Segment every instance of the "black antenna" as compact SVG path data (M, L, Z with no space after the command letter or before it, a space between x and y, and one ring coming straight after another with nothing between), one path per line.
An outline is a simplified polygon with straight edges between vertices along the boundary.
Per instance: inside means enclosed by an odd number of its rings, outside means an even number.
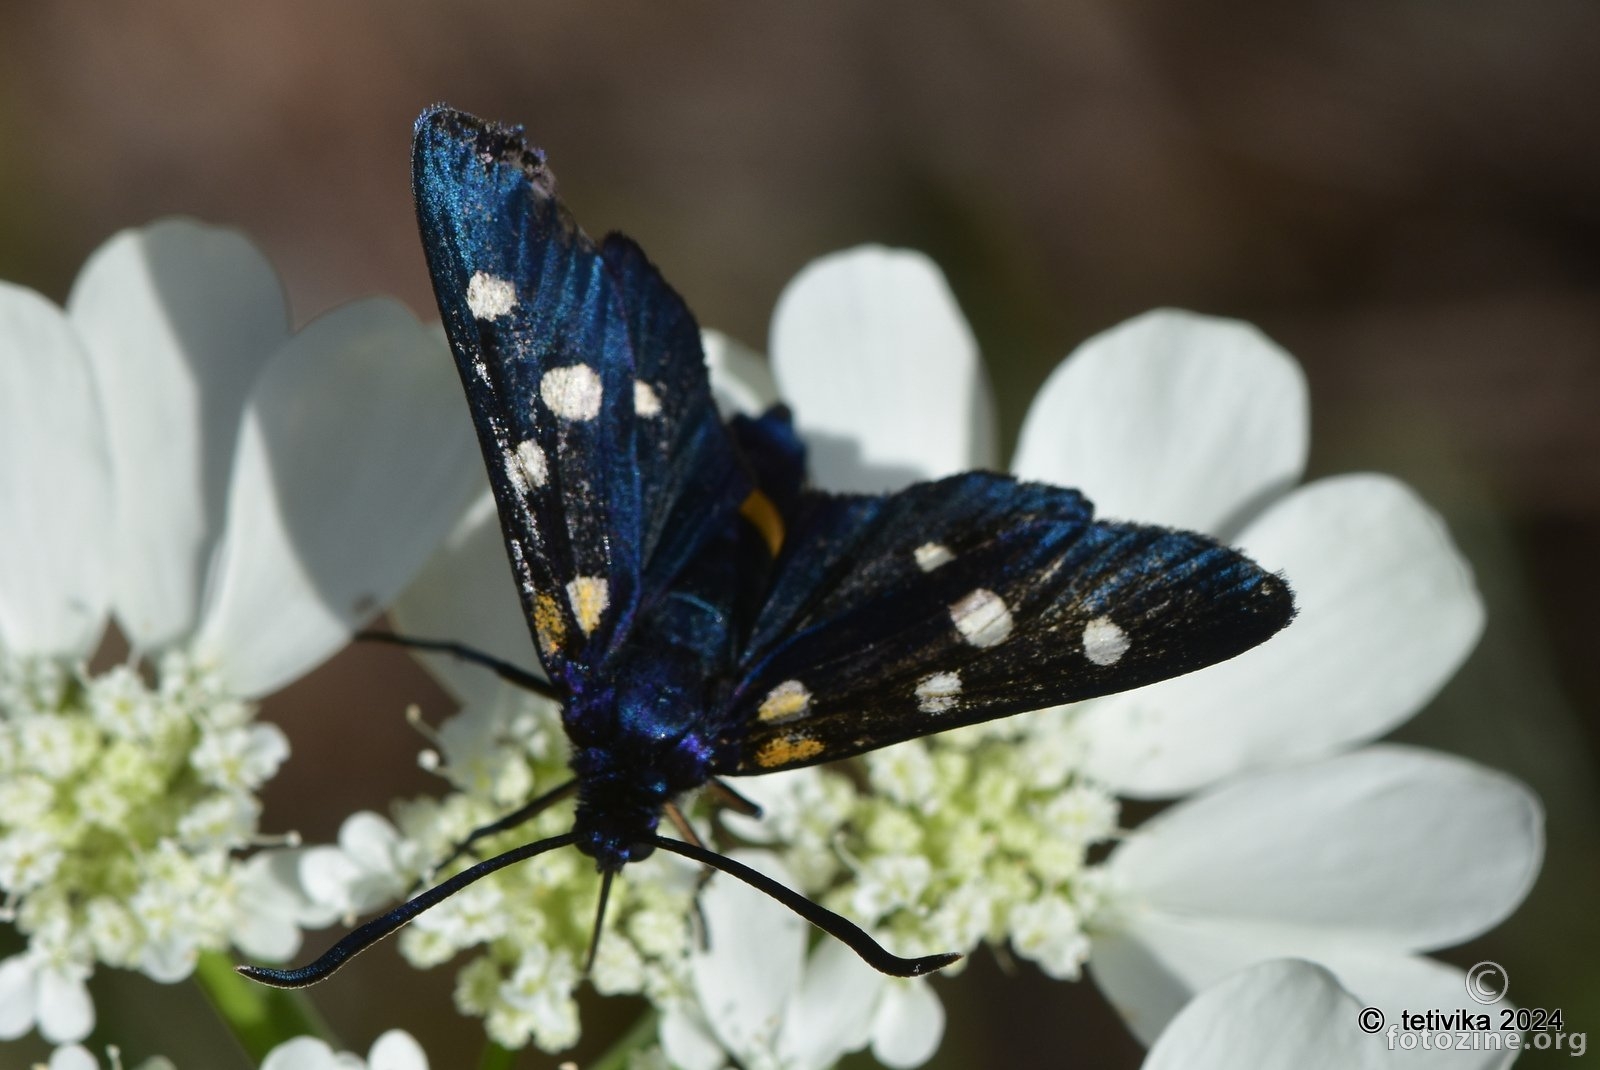
M447 856L430 867L428 871L429 876L448 865L470 849L474 844L487 837L513 828L535 817L550 806L560 801L576 789L577 781L573 779L547 792L521 807L489 823L474 829L463 839L457 843Z
M564 697L550 682L514 664L456 641L415 638L394 633L368 630L357 633L356 639L384 643L419 650L449 654L461 660L487 668L503 679L521 688L555 701L563 701Z
M882 973L900 977L914 977L941 969L962 957L959 953L946 953L914 958L903 958L892 954L862 929L844 917L823 907L750 867L698 845L654 835L650 842L656 847L682 856L722 871L748 884L783 904L806 920L851 948L870 966Z
M551 850L571 845L577 841L576 832L567 833L514 848L500 855L476 864L349 933L313 963L299 969L283 970L243 965L235 967L238 972L248 978L278 988L303 988L327 979L354 956L397 930L418 915L471 884L494 872Z
M595 921L582 974L587 978L592 970L601 936L604 918L612 882L616 874L616 870L607 870L602 873L601 884Z

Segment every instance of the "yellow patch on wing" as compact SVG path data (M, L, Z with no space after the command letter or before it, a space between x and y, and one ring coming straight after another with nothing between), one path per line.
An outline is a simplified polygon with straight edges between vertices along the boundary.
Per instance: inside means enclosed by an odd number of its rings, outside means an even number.
M788 680L773 688L767 695L758 709L758 716L761 721L770 723L791 720L805 713L809 707L811 694L799 680Z
M565 620L557 599L549 593L540 592L535 595L533 611L535 633L541 650L546 655L552 655L559 651L565 638Z
M771 556L776 557L782 546L785 536L785 529L783 521L771 499L757 488L751 491L740 507L739 512L742 517L755 527L767 545Z
M789 735L772 739L761 746L754 756L755 763L762 768L780 767L812 758L821 753L824 748L822 743L816 739L801 735Z

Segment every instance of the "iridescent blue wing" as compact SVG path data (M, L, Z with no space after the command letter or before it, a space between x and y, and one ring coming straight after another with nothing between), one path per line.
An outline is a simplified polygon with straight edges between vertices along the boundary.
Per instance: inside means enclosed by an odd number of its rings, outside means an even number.
M1090 505L1076 492L985 473L968 473L879 497L806 496L792 520L769 595L743 655L744 669L723 708L715 768L722 774L756 773L832 760L956 726L1130 689L1227 659L1267 639L1290 620L1294 606L1286 585L1239 553L1195 533L1091 520Z
M708 394L698 331L691 315L633 244L615 237L600 247L581 231L560 200L542 153L524 145L519 132L443 108L426 111L415 126L413 177L420 228L440 309L482 447L519 591L540 655L552 680L573 690L621 644L642 604L660 590L698 545L705 520L725 516L746 493L745 481Z

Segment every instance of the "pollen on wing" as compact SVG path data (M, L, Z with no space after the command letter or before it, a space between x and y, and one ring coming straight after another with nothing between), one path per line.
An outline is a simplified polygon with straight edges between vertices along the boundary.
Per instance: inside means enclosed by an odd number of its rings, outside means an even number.
M1109 666L1116 663L1127 651L1131 644L1127 634L1107 616L1100 616L1090 621L1084 628L1082 644L1085 655L1092 663L1101 666Z
M1014 623L1004 600L990 590L979 587L949 607L953 624L964 639L973 646L984 648L998 644L1010 634Z
M642 380L634 380L634 410L637 415L648 418L658 416L662 410L661 401L651 384Z
M515 286L510 280L499 278L480 271L473 274L469 280L466 295L467 304L472 315L479 320L491 321L508 314L516 307L517 301Z
M808 689L798 680L788 680L779 684L768 693L758 709L758 718L767 723L782 723L800 717L808 710L812 696Z
M931 572L943 565L953 560L955 555L944 545L934 542L929 542L917 547L913 552L916 563L923 572Z
M918 702L918 707L922 712L933 713L943 713L957 706L961 690L961 681L958 673L952 672L941 672L925 676L917 685L914 692Z
M821 753L824 748L820 741L804 735L792 734L769 740L759 748L754 757L755 763L762 768L773 768L807 760Z
M535 633L541 650L545 655L551 655L559 651L565 638L565 621L556 598L545 592L538 592L533 598L533 612Z
M593 369L586 365L580 364L550 369L545 372L540 381L540 395L544 402L559 418L575 421L593 420L600 412L603 391L601 379Z
M530 487L542 487L548 478L547 460L544 452L537 442L530 439L520 443L505 455L505 466L507 477L518 490L525 493Z
M574 615L581 630L587 635L592 633L597 626L609 600L608 583L604 578L579 576L566 585L566 590Z

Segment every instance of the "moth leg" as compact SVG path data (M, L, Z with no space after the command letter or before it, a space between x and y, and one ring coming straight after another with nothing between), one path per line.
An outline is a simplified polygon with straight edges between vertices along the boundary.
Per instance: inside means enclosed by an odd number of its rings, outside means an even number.
M494 821L473 830L443 859L430 868L428 877L445 867L465 853L476 843L487 837L513 828L535 817L546 809L573 793L577 786L577 780L571 780L547 792L514 811Z
M696 884L693 902L698 938L697 942L702 952L709 951L709 929L703 906L700 900L700 893L715 871L710 866L703 866ZM676 803L667 803L664 809L665 814L683 840L702 850L709 850Z
M449 654L461 660L487 668L509 683L554 701L562 701L562 696L548 681L509 662L455 641L424 639L389 632L363 631L355 635L358 640L386 643L413 649Z
M709 790L719 803L725 807L745 816L758 819L764 814L760 805L742 795L720 778L714 778L709 783Z

